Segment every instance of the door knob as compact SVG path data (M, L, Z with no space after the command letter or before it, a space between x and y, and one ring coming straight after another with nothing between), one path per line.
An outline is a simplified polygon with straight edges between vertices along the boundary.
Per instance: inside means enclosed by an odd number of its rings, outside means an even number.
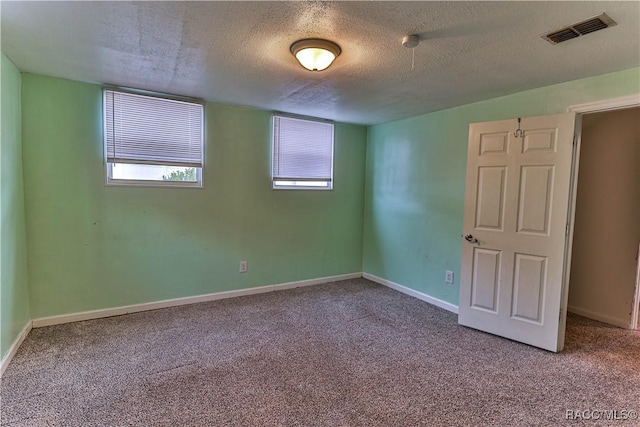
M478 240L475 238L470 234L465 234L467 235L463 235L464 239L471 243L478 243Z

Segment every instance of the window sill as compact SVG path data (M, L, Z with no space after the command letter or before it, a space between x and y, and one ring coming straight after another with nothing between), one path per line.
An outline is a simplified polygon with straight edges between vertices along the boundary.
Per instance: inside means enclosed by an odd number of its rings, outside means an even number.
M283 190L287 191L290 190L294 190L301 191L299 190L321 191L333 191L333 188L321 187L314 187L294 186L272 186L272 190L280 191Z
M204 189L202 182L187 182L165 181L154 181L132 180L107 180L104 186L111 187L134 187L177 188Z

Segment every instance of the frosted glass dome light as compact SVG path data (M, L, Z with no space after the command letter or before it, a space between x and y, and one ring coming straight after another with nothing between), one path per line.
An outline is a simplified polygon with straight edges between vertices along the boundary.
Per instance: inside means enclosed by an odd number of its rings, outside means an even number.
M290 48L291 53L295 56L301 65L308 70L313 71L322 71L329 67L333 62L336 57L340 55L341 51L340 47L336 44L330 41L321 39L303 39L292 44Z

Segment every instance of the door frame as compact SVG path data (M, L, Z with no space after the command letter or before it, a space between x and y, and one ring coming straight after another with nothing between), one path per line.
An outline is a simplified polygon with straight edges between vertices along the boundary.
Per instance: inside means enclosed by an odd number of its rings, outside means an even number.
M566 246L565 259L565 268L562 304L564 316L566 315L568 300L571 259L575 218L575 211L577 195L578 173L581 143L582 121L582 115L586 114L640 107L640 93L636 93L630 95L568 106L567 112L575 112L577 117L576 128L576 137L573 151L573 155L571 179L571 188L569 204L569 226L568 241ZM640 309L640 279L636 278L633 306L631 319L628 329L637 329L639 325ZM638 260L638 271L640 271L640 257ZM558 339L564 340L564 335Z
M637 256L637 265L635 290L634 307L632 313L631 325L631 329L638 329L640 325L639 316L640 318L640 244L639 244Z

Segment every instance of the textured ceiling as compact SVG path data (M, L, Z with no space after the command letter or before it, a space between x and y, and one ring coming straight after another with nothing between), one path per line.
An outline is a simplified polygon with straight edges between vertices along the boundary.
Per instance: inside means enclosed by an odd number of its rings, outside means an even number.
M112 84L201 98L211 101L288 112L362 124L381 123L545 85L640 66L640 2L310 2L1 2L2 50L20 70L82 81ZM311 36L331 39L342 47L342 54L328 70L317 74L303 69L289 52L290 43ZM554 46L537 37L542 33L604 12L608 13L619 25ZM417 32L422 40L415 50L415 69L411 69L412 51L401 46L402 35Z

